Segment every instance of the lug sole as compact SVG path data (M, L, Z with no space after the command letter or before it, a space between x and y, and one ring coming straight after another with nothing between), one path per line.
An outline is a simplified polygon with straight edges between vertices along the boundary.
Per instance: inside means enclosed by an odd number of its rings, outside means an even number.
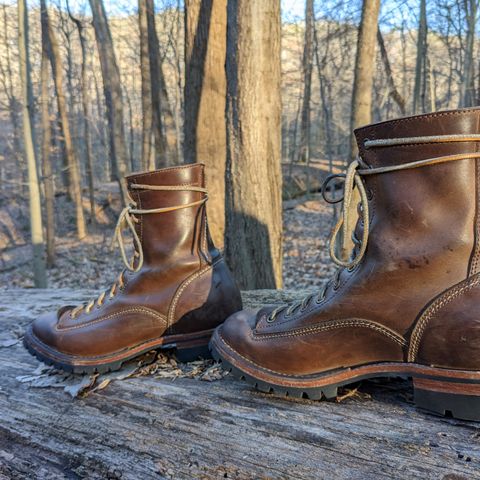
M338 388L367 379L395 377L413 378L414 400L417 408L436 415L471 421L480 421L480 371L468 371L452 370L409 363L384 362L349 368L341 368L334 371L304 376L291 376L273 372L257 365L236 353L221 337L216 330L211 340L209 346L213 358L235 377L248 383L261 392L300 399L305 398L313 400L332 399L337 396Z
M210 359L211 355L208 344L213 330L197 332L193 334L164 336L111 355L98 357L86 357L70 356L54 350L41 342L33 333L30 326L24 336L23 342L26 349L41 362L67 372L78 374L106 373L121 369L123 364L153 350L160 351L169 351L175 354L178 361L183 362L188 362L201 359Z

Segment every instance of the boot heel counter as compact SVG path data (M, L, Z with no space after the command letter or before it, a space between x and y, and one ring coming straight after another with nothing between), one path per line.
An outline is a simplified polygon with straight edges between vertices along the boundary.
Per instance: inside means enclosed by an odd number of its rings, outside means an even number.
M436 305L432 304L430 312L426 309L425 324L417 341L416 356L409 359L420 363L441 367L468 370L480 370L480 278L472 278L447 292Z
M177 291L169 309L169 333L187 333L212 329L218 326L232 314L242 309L241 293L230 271L224 261L223 257L219 255L212 264L202 269L185 281Z
M220 291L221 301L224 305L224 310L227 314L227 317L235 313L243 308L242 299L240 290L232 273L226 264L223 256L219 253L219 258L215 263L213 267L213 283Z

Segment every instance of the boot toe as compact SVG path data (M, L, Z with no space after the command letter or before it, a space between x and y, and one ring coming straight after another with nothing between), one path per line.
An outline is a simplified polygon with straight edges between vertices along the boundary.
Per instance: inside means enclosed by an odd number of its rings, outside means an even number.
M264 309L250 309L240 311L232 315L217 329L216 333L217 341L221 342L224 346L240 355L253 361L255 360L255 352L256 346L252 339L253 332L256 326L260 312Z
M31 333L33 336L33 340L39 341L48 347L57 350L59 349L59 341L57 327L63 314L71 308L69 307L62 307L61 309L55 312L50 312L42 315L33 321L31 328Z

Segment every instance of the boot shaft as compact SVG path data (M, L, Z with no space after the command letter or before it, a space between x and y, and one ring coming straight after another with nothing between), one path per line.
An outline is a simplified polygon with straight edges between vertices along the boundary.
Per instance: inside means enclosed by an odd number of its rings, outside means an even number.
M387 173L363 176L363 181L369 194L370 232L366 255L361 270L375 272L380 282L378 287L387 297L407 285L412 285L411 311L405 306L407 320L405 328L414 320L420 306L450 286L462 281L479 270L478 172L480 171L478 159L467 159ZM445 142L449 135L479 135L480 109L472 109L415 116L360 128L355 132L362 161L369 167L374 168L399 165L442 156L477 152L478 142ZM372 140L420 137L438 136L438 142L421 144L415 142L397 145L368 147ZM388 279L388 285L381 284Z
M163 169L151 172L131 175L127 178L127 182L129 193L133 201L135 209L148 211L160 209L168 210L160 213L135 214L136 222L135 229L142 245L145 265L152 269L161 264L163 270L168 265L174 265L180 263L202 262L207 259L211 260L217 253L213 246L209 235L206 216L205 202L207 198L206 192L194 190L205 188L204 164L191 164L182 166ZM177 188L170 190L154 190L155 187ZM187 208L177 208L185 205Z

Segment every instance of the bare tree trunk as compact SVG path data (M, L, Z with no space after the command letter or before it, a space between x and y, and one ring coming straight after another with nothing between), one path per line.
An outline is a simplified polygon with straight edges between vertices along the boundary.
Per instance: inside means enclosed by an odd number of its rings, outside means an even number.
M69 8L68 0L67 1L67 6L70 18L76 26L78 33L80 43L82 60L81 65L81 83L82 101L83 119L84 131L85 153L86 159L85 164L89 191L90 213L90 219L93 225L96 221L95 209L94 186L93 161L92 144L90 129L92 119L90 106L91 102L90 93L88 86L87 69L87 40L84 31L85 27L82 21L72 15Z
M86 236L87 233L83 209L82 200L81 180L80 175L78 160L73 144L65 95L63 85L63 79L62 62L58 44L53 30L51 26L45 0L40 0L41 9L42 39L45 43L46 51L50 60L53 75L62 130L68 164L71 190L76 210L76 218L77 234L80 239Z
M426 0L420 0L420 11L419 24L417 36L417 46L416 59L415 78L413 100L413 114L417 114L424 110L425 106L421 100L424 80L424 72L426 67L427 45L427 33Z
M46 259L48 268L53 268L55 260L55 229L54 206L54 181L50 155L51 151L51 126L49 106L49 81L50 77L49 66L49 59L45 41L42 41L41 78L41 120L43 133L42 144L42 157L43 177L45 196L46 218Z
M177 142L175 132L175 120L171 109L166 86L159 49L159 43L156 28L154 5L154 0L146 0L146 6L150 67L152 97L153 119L153 129L155 141L157 163L163 166L167 165L178 164L178 159Z
M466 43L465 48L463 77L460 86L460 92L459 107L467 107L474 104L473 78L473 71L474 67L473 60L473 56L477 15L478 5L478 0L464 0L464 6L467 24Z
M139 18L140 46L141 93L142 91L142 139L141 158L142 170L154 169L156 167L151 168L150 161L152 154L152 123L153 119L152 104L152 96L149 51L147 11L147 0L138 0Z
M311 126L311 87L312 81L313 57L314 15L314 11L313 0L306 0L305 19L304 47L303 58L303 82L304 86L301 117L300 142L299 160L304 162L308 161L310 154Z
M27 184L26 170L22 153L21 135L18 117L19 109L19 105L16 96L14 86L15 79L12 68L12 56L9 35L7 8L7 4L1 4L3 16L3 44L5 63L5 69L0 61L0 70L2 74L1 82L8 100L8 109L13 131L13 154L16 162L20 167L21 177L20 182L25 185ZM20 189L25 190L23 184Z
M405 101L396 86L387 52L381 31L378 28L377 33L377 39L380 49L382 59L384 66L391 97L395 102L398 106L403 116L405 113Z
M114 52L112 39L103 2L102 0L89 0L92 12L96 41L101 65L105 99L109 124L110 146L114 169L116 178L119 184L123 202L126 204L128 199L124 177L127 173L128 155L125 136L122 92L120 75Z
M202 162L207 166L207 184L211 198L207 207L212 236L216 244L220 246L224 243L226 138L225 113L226 81L225 71L227 8L227 0L185 0L185 89L184 154L186 163Z
M31 235L33 250L33 263L34 283L36 288L46 288L47 284L44 254L44 242L42 220L40 190L35 152L34 139L34 134L32 124L32 104L33 104L30 72L29 49L29 36L28 17L26 0L18 0L18 42L22 97L23 130L24 134L25 152L27 160L29 187L30 213L30 221Z
M372 91L375 56L375 50L378 25L378 19L380 7L380 0L363 0L363 4L361 20L358 36L352 102L351 125L351 158L354 158L357 152L357 146L353 133L353 129L371 122Z
M280 288L282 283L282 218L281 173L281 66L280 58L281 26L280 0L263 0L259 3L248 0L229 0L228 5L227 36L227 139L225 252L227 260L242 289Z

